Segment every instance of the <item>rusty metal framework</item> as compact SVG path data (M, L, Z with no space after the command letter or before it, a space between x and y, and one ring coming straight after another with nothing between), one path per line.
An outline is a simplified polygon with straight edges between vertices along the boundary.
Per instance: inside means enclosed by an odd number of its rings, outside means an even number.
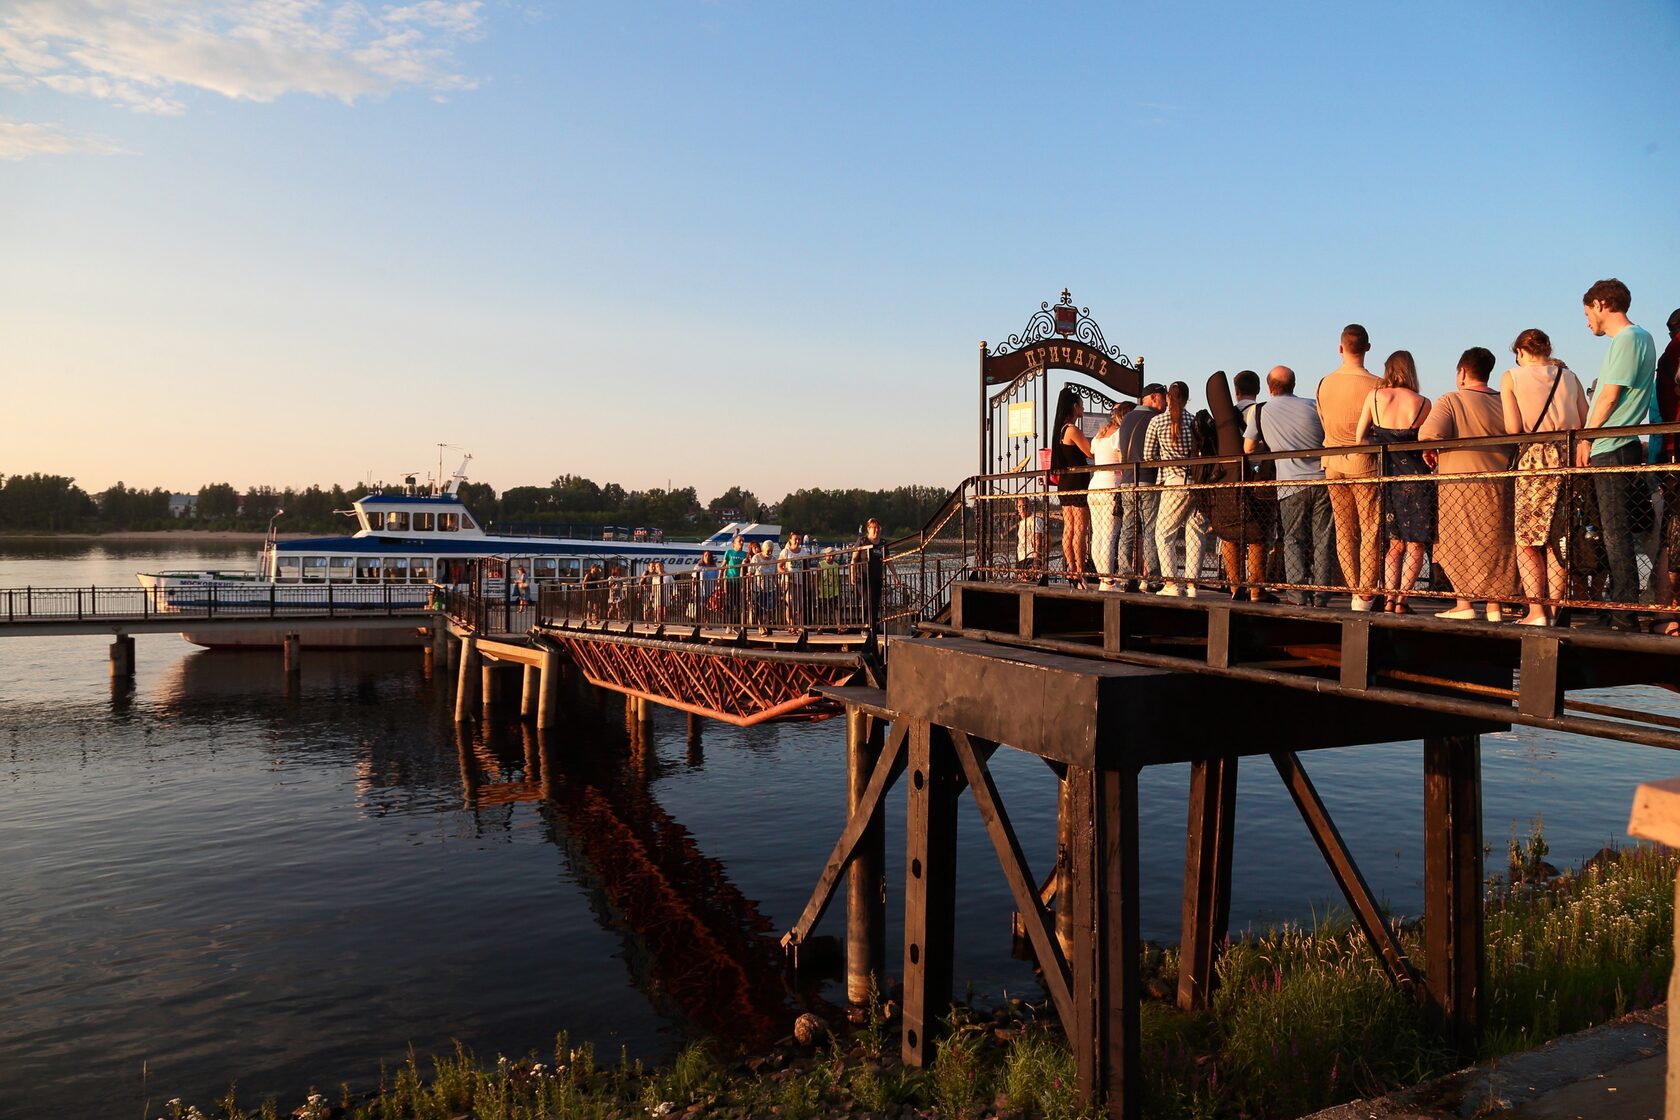
M837 706L810 692L814 687L846 684L867 671L861 652L797 652L653 639L588 630L544 629L546 638L564 649L592 685L740 726L793 718L822 719L839 713Z

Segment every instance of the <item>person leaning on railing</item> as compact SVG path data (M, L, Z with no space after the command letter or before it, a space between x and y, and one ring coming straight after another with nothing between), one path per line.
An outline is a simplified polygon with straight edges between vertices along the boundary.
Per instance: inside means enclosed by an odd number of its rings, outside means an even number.
M1544 473L1515 479L1513 511L1518 570L1524 595L1530 603L1524 625L1552 626L1556 617L1553 603L1564 596L1566 584L1562 544L1566 534L1568 511L1560 502L1563 481L1559 473ZM1500 391L1506 431L1514 435L1560 432L1580 427L1587 415L1586 396L1577 377L1560 361L1553 360L1551 341L1544 331L1532 327L1520 333L1511 347L1518 363L1502 375ZM1558 441L1522 443L1514 469L1520 472L1558 472L1567 462L1564 446Z
M1387 592L1386 611L1393 613L1411 613L1407 600L1421 570L1426 546L1433 542L1436 525L1436 497L1433 482L1422 481L1405 483L1383 482L1382 510L1387 546L1383 582ZM1416 366L1410 351L1397 350L1385 362L1381 386L1372 391L1363 408L1354 442L1384 445L1417 442L1419 428L1429 415L1431 403L1419 393ZM1420 477L1430 473L1421 450L1388 451L1384 458L1383 476Z
M1158 595L1195 597L1210 528L1206 517L1197 502L1186 467L1168 465L1159 470L1163 489L1156 523L1156 546L1160 559L1164 584ZM1192 458L1196 452L1192 417L1188 406L1189 389L1187 383L1175 381L1168 388L1167 411L1152 419L1145 437L1144 459L1166 461ZM1184 558L1182 565L1175 563L1181 546Z
M1093 561L1098 575L1098 587L1103 590L1118 590L1117 567L1117 546L1119 535L1118 495L1119 473L1112 468L1121 461L1120 431L1122 419L1133 408L1131 402L1124 402L1113 410L1108 420L1090 441L1093 462L1099 468L1090 475L1088 505L1091 528Z
M1656 348L1649 332L1628 320L1631 295L1625 284L1614 278L1598 281L1582 296L1587 327L1595 336L1612 338L1599 372L1597 393L1584 426L1590 428L1615 428L1660 420L1655 389ZM1644 477L1638 472L1609 470L1593 475L1592 482L1598 505L1601 532L1610 567L1609 601L1632 605L1640 599L1635 536L1649 530L1649 494ZM1645 461L1645 448L1638 436L1606 436L1579 445L1573 458L1577 466L1611 467L1636 465ZM1637 613L1629 610L1612 620L1617 629L1636 629Z
M1381 556L1380 551L1379 496L1376 486L1357 481L1377 475L1379 468L1377 456L1363 451L1323 456L1322 463L1329 486L1337 552L1344 582L1353 588L1352 610L1371 611L1376 600L1367 592L1374 590L1380 578ZM1382 382L1364 367L1364 358L1371 348L1368 333L1361 324L1348 324L1342 332L1338 348L1343 364L1320 381L1315 398L1328 449L1357 445L1356 431L1366 399Z
M1673 607L1680 606L1679 584L1674 575L1680 568L1680 480L1673 471L1663 472L1660 490L1663 497L1662 533L1654 572L1657 604ZM1669 337L1666 348L1657 360L1655 381L1660 413L1665 422L1680 422L1680 308L1669 315L1666 325ZM1653 461L1670 464L1680 463L1680 436L1670 433L1652 439ZM1653 631L1672 636L1680 635L1680 621L1672 616L1659 622Z
M1327 591L1310 592L1298 589L1307 583L1322 589L1329 584L1335 540L1330 501L1323 481L1325 473L1319 456L1276 459L1277 490L1286 581L1298 588L1288 595L1296 605L1328 606ZM1266 376L1270 400L1250 411L1243 446L1249 455L1267 449L1273 452L1317 450L1323 446L1324 434L1315 402L1295 397L1296 376L1292 370L1282 365L1274 367Z
M1512 446L1501 444L1426 452L1437 473L1437 531L1432 560L1450 579L1457 599L1453 608L1436 615L1440 618L1468 620L1478 617L1473 601L1484 600L1487 622L1503 621L1502 603L1517 595L1514 542L1506 527L1513 524L1513 491L1510 478L1449 480L1452 475L1506 472L1510 464ZM1501 395L1487 384L1496 359L1488 349L1474 346L1461 354L1456 371L1456 389L1437 398L1418 435L1422 441L1465 439L1503 435L1507 432Z
M743 590L743 570L749 559L749 551L745 548L742 536L735 533L723 555L724 624L728 626L745 626L745 596Z
M1083 588L1086 563L1089 557L1091 532L1086 491L1091 483L1088 472L1072 469L1086 467L1090 464L1091 446L1080 425L1084 414L1083 404L1071 385L1065 385L1059 393L1052 436L1051 463L1052 480L1057 489L1063 520L1062 548L1065 566L1065 577L1072 586Z

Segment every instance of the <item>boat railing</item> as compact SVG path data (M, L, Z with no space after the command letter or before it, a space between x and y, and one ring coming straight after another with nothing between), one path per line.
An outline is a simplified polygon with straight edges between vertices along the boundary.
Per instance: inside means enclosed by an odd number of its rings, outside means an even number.
M147 619L166 616L172 619L341 617L348 618L418 613L431 608L432 590L426 585L269 584L233 584L205 582L194 585L35 587L0 588L0 618L8 623Z

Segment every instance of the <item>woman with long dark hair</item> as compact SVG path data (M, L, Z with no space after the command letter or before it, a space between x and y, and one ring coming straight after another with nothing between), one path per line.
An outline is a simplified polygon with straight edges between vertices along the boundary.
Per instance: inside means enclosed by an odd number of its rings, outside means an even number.
M1063 516L1062 548L1067 578L1071 585L1083 588L1085 567L1090 553L1091 534L1087 496L1090 480L1088 471L1070 472L1070 468L1089 467L1092 447L1080 424L1084 414L1083 404L1072 385L1064 385L1058 397L1051 439L1051 468Z

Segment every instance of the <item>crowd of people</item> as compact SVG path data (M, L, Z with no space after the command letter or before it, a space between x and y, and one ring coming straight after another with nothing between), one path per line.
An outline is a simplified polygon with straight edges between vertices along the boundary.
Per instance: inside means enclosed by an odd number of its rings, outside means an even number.
M1268 599L1267 585L1284 585L1295 604L1325 606L1335 588L1352 590L1352 610L1406 613L1427 559L1437 584L1449 583L1455 604L1440 617L1502 621L1507 603L1527 601L1524 625L1555 625L1557 600L1590 598L1606 604L1618 629L1638 626L1641 552L1651 558L1653 604L1680 607L1680 490L1673 473L1606 469L1566 479L1565 467L1628 468L1647 463L1680 463L1680 439L1616 431L1570 441L1558 433L1680 421L1680 309L1669 316L1667 347L1660 353L1650 333L1630 320L1631 293L1619 279L1594 283L1582 297L1587 329L1610 342L1591 390L1553 351L1551 338L1537 327L1522 331L1510 345L1514 363L1494 380L1495 355L1482 345L1466 348L1455 367L1455 387L1432 401L1420 393L1416 362L1408 350L1394 350L1373 373L1367 329L1350 323L1339 336L1340 365L1320 380L1312 397L1297 396L1296 372L1279 364L1262 379L1251 370L1209 379L1209 411L1193 413L1186 383L1143 385L1138 402L1122 402L1089 434L1079 391L1063 388L1052 427L1049 479L1062 515L1062 568L1075 586L1194 597L1214 541L1232 594ZM1017 501L1016 559L1022 568L1043 573L1048 559L1046 515L1023 495ZM1665 613L1662 632L1680 632L1675 618Z
M855 545L816 547L809 534L789 532L785 541L746 542L738 533L721 553L703 550L692 567L672 573L662 561L652 561L633 579L596 561L585 571L578 586L589 621L643 621L659 625L675 622L760 629L872 625L880 618L888 567L880 521L870 518Z

